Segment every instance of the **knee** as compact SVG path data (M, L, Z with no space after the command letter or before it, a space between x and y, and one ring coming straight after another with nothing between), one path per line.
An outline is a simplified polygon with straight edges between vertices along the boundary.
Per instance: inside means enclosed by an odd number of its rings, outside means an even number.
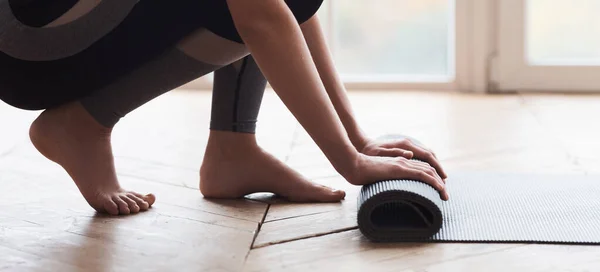
M21 92L14 90L8 90L10 89L0 87L0 100L9 105L20 109L27 110L40 110L44 109L48 107L43 99L38 96L32 95L25 92Z
M218 66L224 66L242 58L248 55L249 51L245 45L221 37L206 29L200 29L191 34L179 43L176 47L183 53L201 62Z

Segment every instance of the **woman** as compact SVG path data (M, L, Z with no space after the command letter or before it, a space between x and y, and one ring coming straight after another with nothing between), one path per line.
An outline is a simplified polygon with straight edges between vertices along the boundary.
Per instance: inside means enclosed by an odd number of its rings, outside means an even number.
M346 197L344 192L323 187L312 183L257 146L254 133L256 120L267 80L340 174L351 184L362 185L385 179L420 179L436 188L444 199L449 199L444 186L446 176L434 154L406 140L380 143L367 138L357 124L341 81L336 72L315 14L323 0L263 0L179 1L167 4L163 1L135 0L0 0L0 99L16 107L32 110L46 109L31 125L30 136L36 148L49 159L61 165L70 175L89 204L98 211L114 215L134 213L148 209L155 201L155 197L125 190L120 186L116 176L110 140L111 130L121 117L159 95L213 71L215 76L209 140L200 172L200 190L206 198L235 198L259 191L271 191L292 201L336 202ZM233 173L224 169L237 169Z

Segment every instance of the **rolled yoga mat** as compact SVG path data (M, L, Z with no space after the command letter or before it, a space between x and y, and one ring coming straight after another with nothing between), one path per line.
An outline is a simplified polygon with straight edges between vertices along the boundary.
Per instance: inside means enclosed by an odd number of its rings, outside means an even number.
M572 244L600 244L600 177L584 175L544 175L484 172L472 172L468 173L450 173L446 183L450 196L450 201L442 201L434 188L422 182L413 180L393 180L383 181L362 187L358 200L358 225L361 232L369 239L375 242L509 242Z

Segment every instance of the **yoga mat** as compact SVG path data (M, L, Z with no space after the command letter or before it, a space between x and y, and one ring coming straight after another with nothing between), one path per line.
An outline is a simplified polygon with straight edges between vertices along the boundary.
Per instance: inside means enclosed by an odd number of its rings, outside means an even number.
M361 232L369 239L375 242L475 242L582 244L600 244L600 177L583 175L547 175L487 172L465 172L461 173L448 173L447 186L450 196L450 201L442 201L433 187L419 181L411 180L395 180L383 181L362 187L358 200L358 225Z

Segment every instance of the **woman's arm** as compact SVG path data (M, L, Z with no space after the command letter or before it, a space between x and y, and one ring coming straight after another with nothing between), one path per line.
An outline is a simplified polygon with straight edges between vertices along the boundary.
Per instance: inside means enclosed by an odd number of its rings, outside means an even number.
M339 117L345 128L349 138L358 151L368 155L379 156L401 156L407 158L415 158L423 160L427 162L434 167L441 178L445 179L447 176L433 152L406 139L386 142L380 142L369 139L361 129L355 117L343 83L337 72L317 16L316 15L300 26L302 30L310 51L322 81Z
M369 156L359 153L350 140L327 94L299 25L284 0L227 0L228 5L237 30L265 76L271 84L275 91L331 162L338 172L353 184L362 185L389 179L419 179L429 184L440 192L442 199L449 199L443 181L435 174L435 170L428 164L399 157L386 158Z
M301 25L302 31L321 79L340 119L344 126L349 137L353 144L358 150L362 150L367 143L368 139L357 123L343 83L337 72L317 16L313 17Z
M278 95L328 158L339 173L346 177L354 170L358 155L357 151L350 140L328 97L300 28L295 18L283 0L227 0L230 11L237 30L249 49L263 73Z

